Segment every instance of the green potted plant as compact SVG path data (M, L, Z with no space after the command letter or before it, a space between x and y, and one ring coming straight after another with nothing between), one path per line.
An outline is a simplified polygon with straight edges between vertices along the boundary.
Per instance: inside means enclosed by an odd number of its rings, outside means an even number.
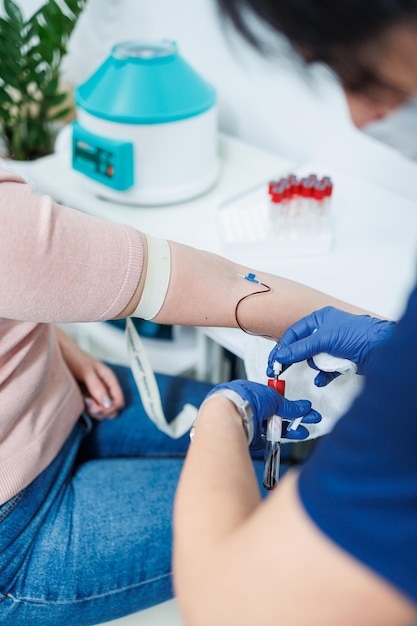
M88 0L60 0L59 4L54 0L49 0L27 20L23 16L22 10L14 0L3 0L4 17L0 17L0 134L3 144L3 156L21 160L32 160L50 153L53 147L58 121L68 115L71 110L69 95L62 88L60 77L61 62L67 51L68 40L85 5Z

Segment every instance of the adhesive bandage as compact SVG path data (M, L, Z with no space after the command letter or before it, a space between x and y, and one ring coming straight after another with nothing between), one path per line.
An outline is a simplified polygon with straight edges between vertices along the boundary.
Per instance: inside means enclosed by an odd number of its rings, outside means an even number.
M138 317L146 320L150 320L156 316L160 310L165 299L169 284L171 267L171 260L169 244L167 240L153 237L146 235L147 245L147 272L143 292L139 303L131 317Z

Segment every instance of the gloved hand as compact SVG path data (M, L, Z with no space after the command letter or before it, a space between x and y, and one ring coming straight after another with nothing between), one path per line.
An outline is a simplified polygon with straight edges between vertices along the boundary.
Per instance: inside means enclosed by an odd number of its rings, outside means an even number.
M320 367L314 360L314 356L323 353L350 361L355 364L357 373L364 375L368 372L371 363L377 350L391 335L396 325L395 323L375 318L368 315L355 315L329 306L319 310L303 318L287 329L280 341L280 347L276 346L270 353L268 359L267 376L273 376L273 366L274 360L286 365L306 360L312 368L320 370L314 381L318 387L325 386L342 372L337 371L327 371L324 365Z
M274 415L278 415L284 420L293 420L303 415L302 421L306 423L317 423L321 421L321 415L311 407L311 402L304 400L291 401L281 395L272 388L260 383L244 380L235 380L230 382L220 384L213 388L207 395L206 400L216 391L223 389L229 389L234 391L250 403L253 413L253 419L254 433L252 439L249 443L251 449L257 449L263 445L262 435L266 432L266 421ZM290 421L283 421L283 436L289 439L298 440L305 439L309 434L307 429L300 425L295 430L287 431Z

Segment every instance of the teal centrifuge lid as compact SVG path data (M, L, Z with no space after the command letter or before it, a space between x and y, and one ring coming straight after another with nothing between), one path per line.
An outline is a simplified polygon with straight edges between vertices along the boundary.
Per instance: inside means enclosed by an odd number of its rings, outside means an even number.
M78 87L75 92L75 104L81 109L96 117L111 121L130 124L151 124L172 122L195 116L212 108L216 101L216 92L179 54L175 42L168 40L157 42L129 41L120 43L113 47L110 55L106 60L87 81Z

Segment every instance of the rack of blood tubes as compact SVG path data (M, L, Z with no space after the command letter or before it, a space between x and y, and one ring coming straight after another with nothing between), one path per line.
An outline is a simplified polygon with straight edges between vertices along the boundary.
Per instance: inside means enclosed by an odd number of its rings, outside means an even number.
M305 176L288 175L280 177L223 204L219 211L219 223L224 252L237 260L244 258L248 263L252 255L252 262L273 256L288 255L315 255L330 252L333 240L330 212L333 190L333 183L331 177L312 174Z
M314 237L325 237L329 235L330 224L329 217L330 204L333 191L333 184L330 177L324 176L320 180L316 174L311 174L307 177L300 178L291 173L290 175L268 182L269 208L269 220L273 230L278 239L302 239Z

